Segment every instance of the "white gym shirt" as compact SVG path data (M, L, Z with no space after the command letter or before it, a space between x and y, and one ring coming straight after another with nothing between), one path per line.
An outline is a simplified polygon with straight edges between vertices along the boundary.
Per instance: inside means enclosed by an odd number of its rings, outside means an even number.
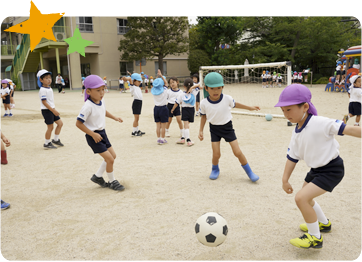
M350 102L357 102L362 103L362 89L360 88L354 88L352 84L351 87L350 87L348 92L350 95L349 103Z
M131 85L129 86L131 94L133 95L134 99L138 100L142 100L143 99L142 92L139 86Z
M339 154L339 144L334 137L334 135L341 135L346 125L340 120L331 119L320 116L309 115L301 129L297 130L297 126L293 131L292 137L289 146L287 156L288 159L296 163L300 160L304 160L308 167L315 168L321 167L327 165L332 160L336 158Z
M175 104L175 102L178 96L184 92L180 89L176 91L172 90L172 88L167 91L168 93L168 103L173 104Z
M99 131L105 129L105 120L106 110L103 98L98 105L96 104L89 98L84 104L76 120L80 120L86 127L92 131L98 130Z
M168 88L164 86L163 87L164 90L162 94L158 95L153 95L154 100L155 104L155 106L163 106L167 105L168 95Z
M211 123L213 125L223 125L228 123L232 118L231 109L235 107L235 102L233 98L229 95L221 94L220 99L217 101L213 101L209 99L209 97L206 98L201 101L200 106L201 112L199 112L203 115L206 115L207 119L207 121Z
M188 103L184 102L182 98L186 95L186 94L185 90L184 92L181 92L176 99L175 102L176 103L183 107L191 107L191 108L195 106ZM195 104L196 102L196 97L200 89L197 87L198 88L193 89L191 93L192 94L195 96Z
M51 108L55 108L54 97L52 88L41 87L39 91L39 95L41 102L40 101L41 107L41 109L49 109L43 105L42 100L46 100L46 101L49 105Z

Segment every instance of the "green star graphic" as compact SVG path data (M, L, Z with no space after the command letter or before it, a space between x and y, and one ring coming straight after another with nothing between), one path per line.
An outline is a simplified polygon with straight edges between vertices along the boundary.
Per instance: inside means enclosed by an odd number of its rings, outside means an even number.
M78 27L74 31L74 32L73 36L64 40L69 46L67 53L67 55L68 55L74 52L78 52L80 54L84 57L85 57L85 47L86 47L94 43L93 41L90 41L83 39L82 38Z

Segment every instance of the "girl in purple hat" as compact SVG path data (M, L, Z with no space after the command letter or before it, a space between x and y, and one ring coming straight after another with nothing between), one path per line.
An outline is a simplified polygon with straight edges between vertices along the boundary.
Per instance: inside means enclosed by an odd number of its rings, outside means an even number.
M85 92L85 96L84 98L85 102L77 118L76 125L80 130L84 132L88 144L92 149L95 154L99 154L104 160L96 173L91 177L91 181L98 184L102 187L109 187L109 188L117 191L121 191L125 189L115 178L113 172L113 166L116 155L114 150L108 139L105 129L105 116L122 123L124 121L119 117L114 116L106 110L103 98L105 93L105 84L99 76L95 75L90 75L84 80ZM106 170L109 181L107 184L103 178L103 174Z
M284 191L288 194L293 194L293 189L291 185L288 181L296 165L299 160L304 160L310 169L306 176L302 189L296 194L295 199L296 203L302 214L306 223L300 225L300 229L306 232L303 236L290 240L291 244L297 247L306 249L311 248L322 248L323 244L323 238L320 232L329 232L331 229L331 221L327 219L320 206L314 199L315 198L327 192L331 192L340 182L344 175L344 167L342 158L339 155L339 143L335 140L334 135L348 135L357 137L361 137L361 127L353 126L346 126L341 120L331 119L317 115L317 110L311 102L311 93L309 89L303 85L299 84L292 84L283 90L275 107L281 107L285 117L291 122L297 124L293 132L289 146L287 156L287 160L282 179L282 186Z

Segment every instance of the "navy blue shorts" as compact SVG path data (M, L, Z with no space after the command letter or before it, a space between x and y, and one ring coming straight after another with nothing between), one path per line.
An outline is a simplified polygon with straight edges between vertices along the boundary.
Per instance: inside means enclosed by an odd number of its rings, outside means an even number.
M55 116L49 109L43 109L41 110L44 120L45 120L44 122L48 125L52 124L60 119L60 117L59 116Z
M184 121L190 121L188 122L192 123L194 122L195 108L193 107L183 107L182 109L181 120Z
M10 104L10 95L8 95L4 98L3 99L3 104Z
M311 182L326 191L331 192L340 182L343 179L344 175L344 168L343 159L338 156L338 157L329 162L327 165L321 167L315 168L311 168L311 170L306 174L308 175L304 178L307 183Z
M262 82L266 82L266 79L264 78L263 77Z
M342 73L342 75L345 75L345 70L343 70Z
M119 88L122 89L124 89L124 85L123 84L119 84Z
M353 115L361 115L361 103L357 102L350 102L349 105L349 113Z
M198 92L198 94L196 96L196 102L200 102L200 92Z
M173 118L171 117L175 116L179 116L181 115L180 106L178 105L175 109L173 113L171 113L172 107L173 109L174 104L172 104L168 103L167 107L169 111L169 117Z
M88 144L92 149L94 153L94 154L106 152L112 145L110 143L106 134L105 130L103 130L99 131L97 130L93 132L100 134L102 136L102 140L100 142L96 143L92 137L90 135L86 134L85 136Z
M134 115L139 115L141 114L142 104L142 100L135 99L132 104L132 110Z
M211 138L211 142L218 142L222 139L220 138L224 138L226 142L231 142L237 139L233 127L231 119L227 124L223 125L212 125L211 123L209 124L210 128Z
M341 75L341 71L339 69L336 74L337 75Z
M163 123L167 123L168 121L169 116L169 112L167 106L165 105L163 106L155 106L154 109L154 119L156 123L160 122Z

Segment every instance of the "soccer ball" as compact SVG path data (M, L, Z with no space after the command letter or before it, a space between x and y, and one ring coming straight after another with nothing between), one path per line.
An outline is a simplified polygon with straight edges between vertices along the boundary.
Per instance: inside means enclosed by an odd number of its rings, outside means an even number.
M227 236L228 232L228 228L226 220L222 216L217 213L213 212L208 212L199 217L196 222L195 229L196 235L198 240L203 244L207 246L214 247L218 246L224 242Z

